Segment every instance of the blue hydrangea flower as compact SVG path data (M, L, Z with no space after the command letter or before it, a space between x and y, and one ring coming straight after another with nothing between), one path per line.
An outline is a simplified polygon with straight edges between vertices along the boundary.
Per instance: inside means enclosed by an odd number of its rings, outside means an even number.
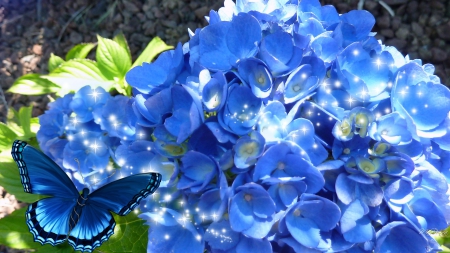
M373 207L380 205L383 199L383 192L380 186L374 183L373 179L365 175L361 174L353 174L352 176L346 175L344 173L339 175L336 181L336 192L339 199L341 201L345 204L349 204L357 199L361 200L365 205Z
M63 163L64 167L71 169L74 171L80 171L84 174L88 174L94 171L104 169L108 166L109 158L110 158L109 147L105 141L103 134L100 132L81 132L73 135L73 139L67 144L64 150L64 158Z
M190 151L185 154L181 160L182 164L180 168L182 175L177 185L178 189L184 189L193 192L198 192L205 188L212 179L216 176L218 172L218 168L217 163L201 153L194 151Z
M270 186L268 190L269 194L275 203L276 205L276 211L286 210L289 206L296 202L298 197L302 195L302 193L306 192L307 186L302 177L283 177L281 178L268 178L262 181L264 184Z
M299 243L309 248L316 249L319 247L321 239L321 232L329 231L336 226L341 216L340 208L334 203L328 199L311 194L303 194L298 202L290 208L280 222L280 229L289 231L290 235Z
M77 121L82 122L88 122L94 118L93 113L95 109L103 107L107 100L111 97L110 94L100 87L95 88L91 88L91 86L85 86L78 91L77 91L73 97L71 103L70 101L70 106L73 111L76 115Z
M259 112L262 106L262 100L254 96L250 88L236 84L234 84L229 87L228 94L227 103L218 114L218 120L220 124L224 129L237 135L243 135L249 133L257 122L259 116Z
M401 251L416 252L421 252L428 249L428 245L427 240L423 234L415 228L406 222L395 221L385 225L385 226L377 232L377 238L375 252L397 252Z
M304 22L311 18L321 21L325 28L327 28L331 25L339 22L339 15L336 10L334 6L330 5L322 6L318 0L302 0L304 1L299 1L297 14L299 19Z
M250 86L254 95L259 98L267 98L271 94L272 88L272 77L270 73L264 63L257 59L253 58L249 58L239 62L238 68L238 72L242 79L244 81Z
M379 55L375 56L371 56L363 47L361 43L354 43L344 49L337 57L337 62L339 67L338 74L342 80L346 80L343 85L349 85L347 90L352 97L361 101L369 101L378 100L387 96L386 89L393 75L392 71L396 71L392 68L393 59L389 52L384 51Z
M204 87L201 91L201 95L203 103L206 108L206 111L213 111L218 112L224 105L226 100L227 94L227 85L226 80L222 72L219 71L212 76L208 77L209 74L204 78L205 80L200 79L200 85Z
M142 66L138 66L130 70L126 75L126 79L127 83L140 92L147 94L155 94L161 90L169 87L174 84L183 68L184 58L181 43L179 43L175 49L164 52L152 63L143 62Z
M257 162L255 168L253 176L254 181L271 177L279 178L288 177L302 177L307 187L306 193L316 193L324 186L324 180L321 174L311 163L308 156L306 154L300 147L293 143L289 142L281 142L281 143L273 146L268 149ZM297 168L303 168L300 170Z
M202 253L204 250L204 245L205 243L202 232L197 230L185 215L179 213L174 210L166 208L164 213L144 213L138 216L147 221L148 225L151 227L148 236L149 237L147 250L151 252L183 252Z
M176 141L180 143L187 139L189 135L193 133L201 124L201 117L199 109L187 91L182 86L172 86L171 88L165 89L158 93L146 99L141 95L137 95L134 103L133 108L138 118L137 122L143 126L150 127L154 127L160 125L164 125L165 129L172 135L177 137Z
M69 134L66 127L70 124L70 117L72 110L69 106L74 94L68 94L61 98L56 100L55 102L49 103L50 109L46 111L43 115L39 116L40 128L36 136L42 151L59 165L62 166L63 154L64 147L68 143L67 136Z
M373 226L372 226L370 217L368 216L369 210L368 206L360 201L361 200L357 199L348 205L341 205L342 216L340 220L340 232L342 233L345 240L352 243L362 243L370 240L374 237L375 233Z
M108 100L103 107L95 109L93 112L95 122L101 126L102 130L107 131L109 136L121 138L121 139L130 141L136 138L135 134L138 135L141 133L136 133L135 129L136 121L136 117L134 114L131 106L134 100L124 96L119 95L112 98Z
M208 228L205 233L205 240L211 248L213 252L254 252L269 253L273 252L271 244L266 238L261 239L257 239L250 237L245 236L231 229L229 221L225 220L222 220L218 222L213 222Z
M261 239L267 235L273 224L274 220L272 216L275 212L275 204L266 190L260 185L254 183L250 183L237 187L235 194L230 200L229 215L231 228L235 231L239 232L252 238Z
M131 145L123 144L116 149L114 158L117 164L123 168L117 173L121 176L133 175L134 174L150 172L157 172L162 175L162 179L160 185L162 187L169 185L174 181L176 176L174 163L167 158L155 152L154 147L152 142L144 140L138 140L131 143Z
M248 136L244 136L239 139L236 143L234 148L235 152L234 159L234 163L237 168L243 169L247 168L255 163L257 159L262 153L264 149L265 145L265 141L261 134L257 132L253 131Z
M304 98L312 94L313 91L319 86L325 75L325 69L323 61L319 58L305 57L302 62L302 65L300 66L291 73L286 80L284 97L285 103L288 104Z
M203 66L211 70L218 70L227 71L239 61L256 55L258 49L257 44L262 39L261 28L258 21L251 15L244 13L240 13L230 21L222 21L208 26L201 30L198 36L199 36L198 55L192 54L193 60L197 60Z
M303 50L294 44L293 36L288 33L281 30L275 32L264 37L261 42L260 51L258 55L268 66L270 70L272 75L275 77L288 74L298 67L303 57Z
M430 138L439 137L448 132L444 128L448 123L448 113L450 110L450 90L443 85L431 82L425 71L417 64L412 62L399 69L396 80L397 81L392 90L392 99L394 108L402 117L406 119L408 125L408 129L414 136L418 136Z

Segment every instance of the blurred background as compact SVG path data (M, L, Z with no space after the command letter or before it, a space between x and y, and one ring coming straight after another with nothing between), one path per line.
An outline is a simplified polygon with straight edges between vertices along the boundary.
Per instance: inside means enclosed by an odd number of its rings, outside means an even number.
M96 34L110 39L119 32L123 32L128 41L134 61L153 37L158 36L169 45L188 41L188 28L194 30L207 24L204 18L211 9L217 10L224 5L222 0L91 0L0 0L0 121L5 122L7 107L17 109L25 105L34 105L33 116L42 115L50 99L46 96L23 96L6 92L16 78L28 73L48 73L47 64L51 52L62 57L75 45L84 42L97 42ZM321 0L321 4L333 4L340 14L360 7L372 13L377 20L373 31L379 33L375 36L385 44L395 46L404 54L409 54L411 59L421 58L424 63L431 63L435 65L437 74L443 83L450 88L450 4L449 0L385 0L381 1L369 0ZM0 218L25 205L18 202L0 186ZM25 251L8 249L0 244L0 253ZM94 49L89 58L95 58Z

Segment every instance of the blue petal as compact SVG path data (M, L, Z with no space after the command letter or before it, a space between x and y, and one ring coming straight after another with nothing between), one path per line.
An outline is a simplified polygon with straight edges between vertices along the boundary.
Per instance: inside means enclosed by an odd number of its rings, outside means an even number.
M200 63L205 67L212 70L220 70L225 71L229 70L232 66L239 59L229 51L227 47L225 38L231 26L231 22L221 22L214 24L210 25L201 30L199 37L199 49Z
M357 226L356 221L360 219L368 212L368 207L364 208L364 205L358 200L353 201L355 202L350 203L350 205L344 207L342 211L344 211L343 212L340 223L341 233L345 233L350 230Z
M373 27L375 23L375 19L371 13L367 11L363 10L354 10L344 14L340 15L340 19L344 22L353 26L354 30L354 35L356 40L361 40L367 36L368 36Z
M236 231L241 232L251 227L254 223L254 219L252 215L252 208L251 203L245 200L244 195L245 193L241 191L238 193L231 199L229 212L230 224L231 228Z
M351 229L343 235L346 241L353 243L361 243L369 241L372 239L375 233L374 229L369 218L365 217L362 218L356 221L356 225L355 227Z
M251 57L255 55L258 49L257 45L261 40L262 36L261 29L259 22L251 15L244 13L240 13L236 16L232 18L234 19L231 21L232 25L230 29L226 38L227 44L230 51L232 53L239 59L243 59Z
M280 198L285 206L288 206L294 202L298 196L298 193L294 186L293 186L285 184L279 186L279 190L278 190Z
M256 239L243 236L241 236L241 239L239 243L236 248L236 252L239 253L251 252L266 253L272 253L272 248L271 244L266 238L264 239Z
M286 224L289 231L292 237L296 239L301 244L308 247L314 248L318 246L320 239L320 230L314 222L308 219L303 218L299 216L294 215L295 207L286 215Z
M286 81L286 85L284 97L285 99L285 103L291 103L301 99L307 96L318 87L319 83L319 78L313 75L312 69L311 65L301 65L298 69L291 73Z
M217 249L225 251L229 250L235 247L240 241L240 234L232 230L230 226L229 221L225 220L220 221L211 223L206 231L204 239L210 245L212 249Z
M377 232L377 236L375 252L385 253L394 252L405 252L418 253L423 252L427 247L427 240L417 231L412 228L411 225L408 225L404 222L397 222L390 222Z
M299 204L296 205L300 208L302 217L307 218L315 223L319 229L324 231L328 231L335 227L341 216L340 208L333 202L325 198L311 194L305 193L301 195Z

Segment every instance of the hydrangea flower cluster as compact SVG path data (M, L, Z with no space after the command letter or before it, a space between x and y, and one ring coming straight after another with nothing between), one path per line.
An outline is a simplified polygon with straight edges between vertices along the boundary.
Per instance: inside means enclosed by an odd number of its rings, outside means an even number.
M148 246L149 252L317 252L437 252L440 246L426 231L447 229L450 219L449 187L450 175L450 90L440 83L432 65L404 57L396 48L383 45L370 32L376 20L368 11L353 11L339 15L333 6L321 6L318 0L226 0L224 8L209 13L207 27L190 32L190 41L160 55L157 61L133 68L126 74L126 80L133 89L133 97L113 96L100 88L84 87L74 94L58 99L40 119L41 126L38 137L42 150L74 176L74 180L81 183L75 172L79 169L93 188L126 175L150 171L162 173L163 180L157 193L141 203L141 217L150 223Z

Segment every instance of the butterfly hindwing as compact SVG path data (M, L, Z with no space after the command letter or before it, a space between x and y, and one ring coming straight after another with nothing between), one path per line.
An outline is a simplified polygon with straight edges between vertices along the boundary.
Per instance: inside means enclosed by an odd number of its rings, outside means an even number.
M77 198L79 194L73 183L60 167L48 157L25 142L16 139L13 144L11 153L13 158L18 165L22 184L25 192L36 194L48 195L63 198L72 197Z
M26 212L26 222L30 231L33 235L35 241L44 244L48 243L54 246L65 241L66 238L69 231L69 221L71 213L76 204L76 199L73 199L54 197L42 199L30 205Z
M116 224L113 217L109 211L102 206L92 202L88 199L83 209L77 224L71 231L67 241L75 250L91 252L98 247L112 235Z
M161 174L157 173L141 173L123 178L103 186L89 195L89 199L94 202L119 215L124 216L130 212L138 205L141 200L154 192L158 188L161 181Z

